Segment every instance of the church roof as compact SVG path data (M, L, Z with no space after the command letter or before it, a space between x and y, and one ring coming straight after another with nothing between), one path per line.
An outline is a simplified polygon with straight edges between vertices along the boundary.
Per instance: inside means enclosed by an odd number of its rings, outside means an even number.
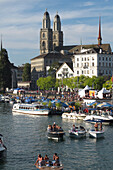
M67 51L72 49L73 48L77 46L78 45L71 45L67 46L56 46L55 49L56 51L67 50Z
M93 44L91 45L79 45L69 50L70 53L80 53L81 52L81 48L84 49L91 49L96 50L94 51L98 53L101 48L103 52L107 52L111 53L111 49L110 44L103 44L99 45L97 44Z
M48 53L37 56L31 59L32 60L38 59L39 58L52 57L53 58L55 57L58 58L56 57L60 58L64 58L68 57L58 52L53 51L53 52Z

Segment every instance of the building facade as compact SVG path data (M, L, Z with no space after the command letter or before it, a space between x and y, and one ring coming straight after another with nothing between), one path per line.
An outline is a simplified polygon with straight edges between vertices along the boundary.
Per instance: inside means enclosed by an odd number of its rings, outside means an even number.
M88 48L90 49L81 49L81 52L79 53L74 54L74 59L73 66L74 72L74 76L78 76L83 75L91 77L94 76L99 77L97 76L102 76L107 75L105 76L110 76L112 75L113 67L113 54L112 52L108 52L102 51L104 50L100 48L100 49Z

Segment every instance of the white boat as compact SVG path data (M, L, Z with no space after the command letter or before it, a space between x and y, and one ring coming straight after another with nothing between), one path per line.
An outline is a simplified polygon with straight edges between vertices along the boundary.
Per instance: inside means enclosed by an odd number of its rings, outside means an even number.
M78 120L82 120L85 119L86 115L87 114L83 113L83 111L78 111L80 112L76 113L76 117Z
M104 131L103 130L101 131L89 130L89 137L98 138L103 138L104 136Z
M109 124L108 125L113 123L113 117L109 115L105 115L101 114L103 115L87 115L84 120L85 121L90 123L101 122L103 123L101 124L107 124L105 125Z
M3 136L4 135L0 134L0 159L2 159L5 155L7 149L3 142Z
M12 112L15 113L20 113L24 114L35 115L48 116L49 114L49 108L46 107L42 105L38 104L26 104L16 103L18 104L14 104L13 107Z
M65 112L62 114L62 118L65 119L75 119L73 120L77 119L76 114L78 113L74 112L68 113L69 112Z
M77 129L73 131L74 130L69 130L69 133L70 137L77 138L82 138L86 137L86 132L85 127L84 129L81 125L80 128L81 129Z

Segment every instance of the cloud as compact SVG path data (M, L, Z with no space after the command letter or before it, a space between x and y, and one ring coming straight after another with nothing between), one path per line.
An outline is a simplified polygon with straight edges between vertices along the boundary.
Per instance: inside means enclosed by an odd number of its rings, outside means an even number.
M89 1L87 2L86 2L82 5L85 6L93 6L94 4L94 2Z

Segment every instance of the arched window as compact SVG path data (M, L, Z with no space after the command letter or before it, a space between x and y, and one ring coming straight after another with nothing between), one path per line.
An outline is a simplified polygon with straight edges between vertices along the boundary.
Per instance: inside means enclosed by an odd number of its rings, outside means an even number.
M45 33L43 33L43 39L45 37Z
M44 42L43 40L42 45L44 48L46 44L45 45L45 41Z
M56 39L56 35L54 35L54 39Z

